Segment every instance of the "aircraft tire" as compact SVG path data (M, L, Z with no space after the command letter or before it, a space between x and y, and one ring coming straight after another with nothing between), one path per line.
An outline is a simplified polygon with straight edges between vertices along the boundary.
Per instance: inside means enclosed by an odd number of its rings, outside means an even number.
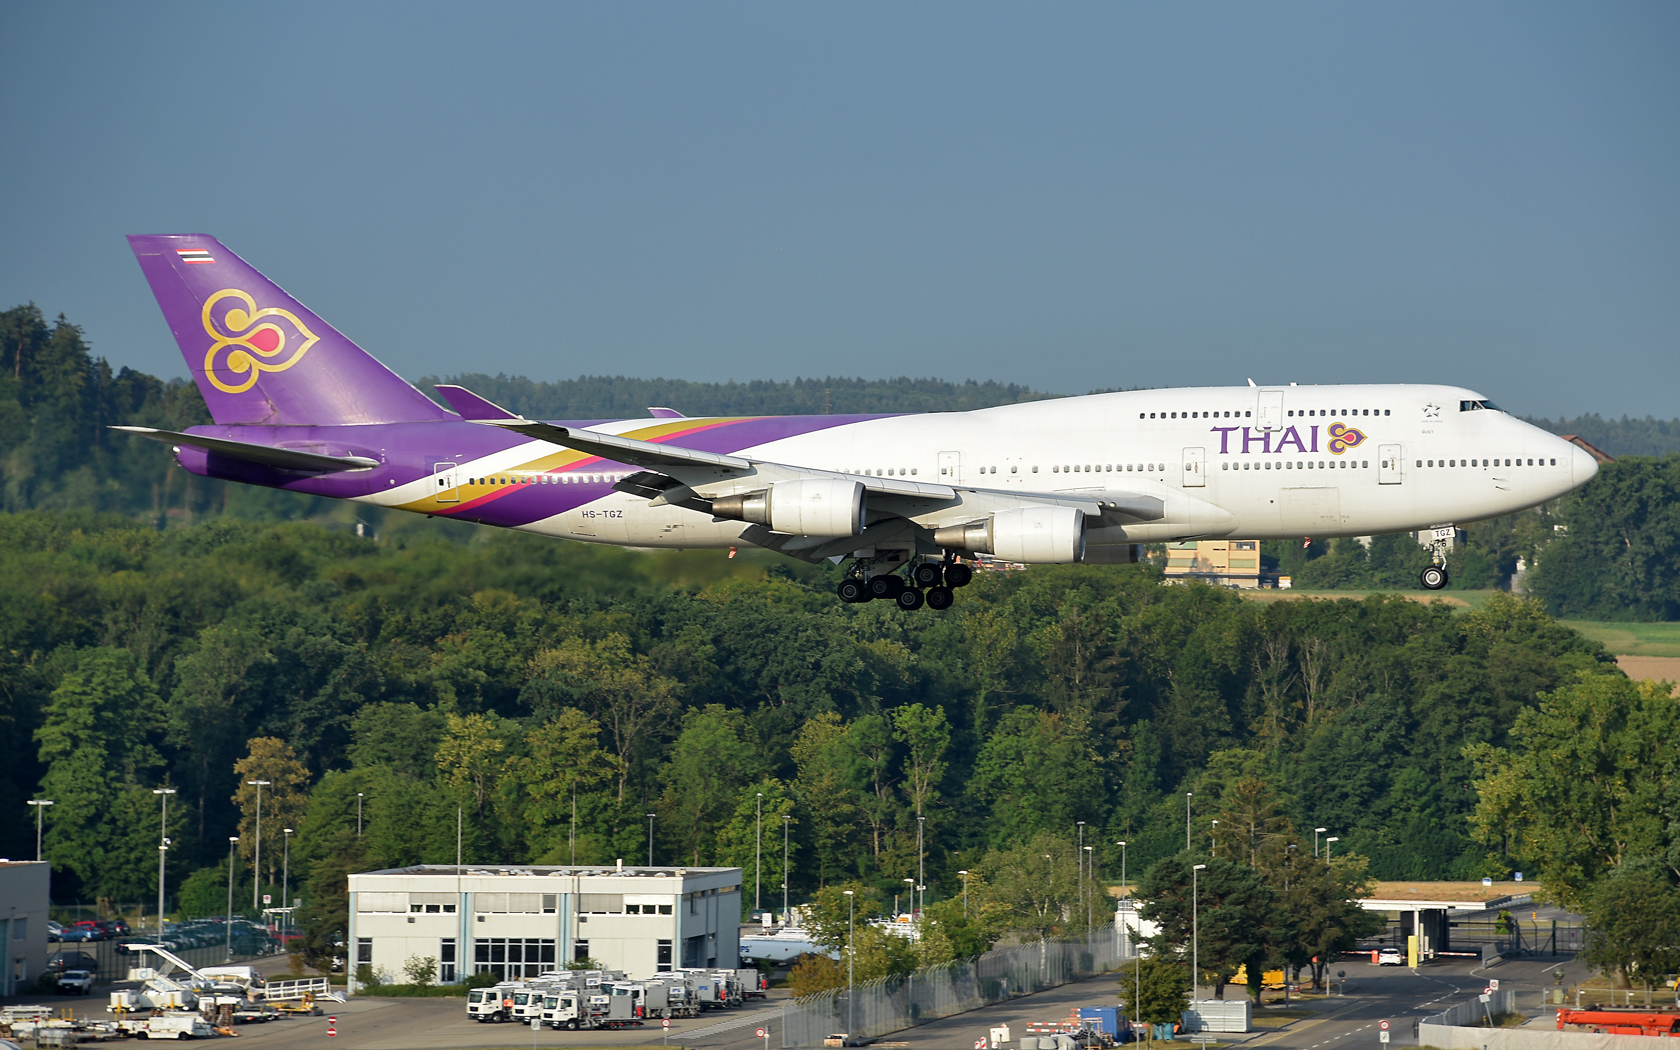
M969 566L959 563L953 563L945 568L944 576L946 586L954 589L968 585L972 581L973 571Z
M922 590L911 587L905 587L895 596L895 602L900 609L906 611L913 611L922 607L925 600Z
M936 610L942 610L950 608L954 601L954 597L950 589L944 586L934 586L928 588L925 593L925 599L929 608Z
M1420 583L1426 590L1440 590L1446 586L1449 580L1449 576L1445 567L1432 565L1423 570L1420 574Z
M892 600L897 598L899 592L905 588L903 581L894 575L886 574L871 577L867 584L867 592L871 598L875 598Z
M867 601L872 597L865 587L864 582L854 577L850 577L841 581L837 588L838 595L844 603L857 603Z
M938 564L925 562L916 566L912 575L917 585L924 587L930 587L940 584L942 575L941 568Z

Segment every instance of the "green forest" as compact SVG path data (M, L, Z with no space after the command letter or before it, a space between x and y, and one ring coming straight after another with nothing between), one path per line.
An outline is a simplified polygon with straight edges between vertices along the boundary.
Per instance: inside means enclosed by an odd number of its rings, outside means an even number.
M11 597L0 614L0 733L15 744L0 778L0 854L30 856L35 830L26 798L53 798L44 835L58 899L139 901L154 892L160 785L178 790L168 814L170 884L183 914L220 912L227 836L239 833L242 867L254 861L256 798L245 780L269 780L262 803L262 878L278 890L285 827L293 885L305 886L311 937L336 932L346 870L454 860L457 812L469 863L644 860L651 811L655 861L748 865L762 804L765 887L780 887L784 831L794 898L862 885L878 901L915 870L920 826L935 899L959 893L957 873L1084 830L1103 879L1119 875L1121 839L1134 873L1181 852L1209 846L1215 826L1330 827L1359 865L1324 879L1500 877L1517 865L1588 864L1534 821L1544 765L1532 757L1572 703L1612 711L1626 739L1647 739L1665 699L1632 688L1602 648L1549 618L1676 619L1680 455L1627 456L1559 504L1471 527L1453 565L1456 586L1496 587L1525 558L1532 599L1499 594L1467 612L1401 595L1256 603L1205 585L1164 586L1155 567L1054 567L981 575L947 616L913 616L834 600L835 573L759 552L642 554L534 538L208 481L174 468L165 448L108 432L114 422L183 428L206 420L192 386L108 366L73 324L26 305L0 314L0 416L5 416L0 571ZM465 384L527 413L591 418L663 404L694 413L959 409L1047 396L1013 386L921 380L708 384L594 378L551 384L470 375ZM1404 536L1268 546L1267 553L1303 583L1360 589L1412 587L1421 548ZM1601 861L1569 891L1582 906L1678 876L1673 863L1615 883L1622 862ZM1656 858L1665 850L1672 819L1645 835ZM1668 430L1624 422L1601 437Z

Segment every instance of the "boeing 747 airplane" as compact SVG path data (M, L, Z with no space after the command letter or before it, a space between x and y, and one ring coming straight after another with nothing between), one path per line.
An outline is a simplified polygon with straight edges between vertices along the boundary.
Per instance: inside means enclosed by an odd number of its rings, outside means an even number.
M1326 537L1434 529L1434 564L1421 575L1426 589L1446 585L1445 554L1455 525L1537 506L1587 482L1598 466L1586 451L1504 413L1478 392L1438 385L1248 386L1165 389L1088 395L960 413L691 418L661 407L642 419L551 421L525 419L454 385L436 388L454 411L440 407L208 235L132 236L129 241L216 423L179 432L118 427L171 444L182 467L196 474L588 542L647 548L763 547L809 561L850 560L838 592L843 601L892 600L905 609L948 607L972 574L964 555L984 554L1020 563L1131 563L1142 544L1222 537Z

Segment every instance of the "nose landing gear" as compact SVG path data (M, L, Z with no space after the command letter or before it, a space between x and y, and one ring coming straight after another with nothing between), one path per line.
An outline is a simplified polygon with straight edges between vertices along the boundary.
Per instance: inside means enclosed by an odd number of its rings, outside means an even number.
M1450 579L1446 566L1448 552L1456 536L1456 529L1453 525L1432 529L1430 548L1433 564L1423 570L1420 574L1420 583L1426 590L1439 590L1445 587Z

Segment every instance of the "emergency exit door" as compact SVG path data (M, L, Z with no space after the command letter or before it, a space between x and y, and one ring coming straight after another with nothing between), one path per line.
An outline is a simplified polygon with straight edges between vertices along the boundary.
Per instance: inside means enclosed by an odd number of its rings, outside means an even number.
M438 503L451 503L459 501L457 482L455 473L457 464L453 463L436 463L434 467L434 480L433 493Z
M1387 485L1402 484L1403 474L1401 455L1403 447L1399 444L1384 444L1379 447L1379 484Z
M939 480L942 484L961 484L960 465L960 453L955 451L946 451L938 453Z
M1182 487L1205 487L1205 453L1203 447L1183 448Z

